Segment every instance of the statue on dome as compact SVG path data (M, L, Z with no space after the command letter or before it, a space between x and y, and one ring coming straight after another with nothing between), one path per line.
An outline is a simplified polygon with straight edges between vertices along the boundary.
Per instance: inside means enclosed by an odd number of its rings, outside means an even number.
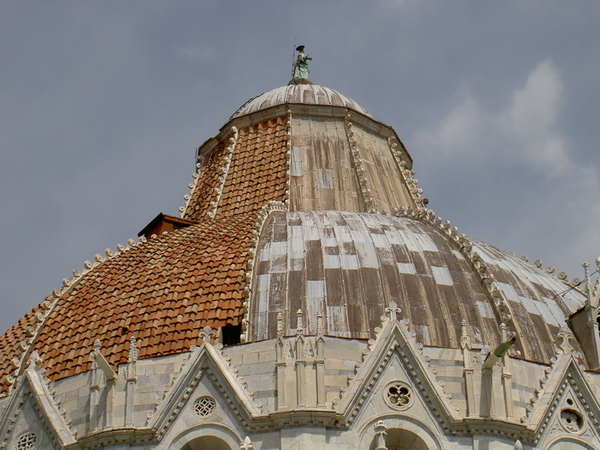
M300 45L295 50L299 52L296 60L294 66L293 79L308 79L309 72L308 65L308 61L313 59L304 52L305 45Z

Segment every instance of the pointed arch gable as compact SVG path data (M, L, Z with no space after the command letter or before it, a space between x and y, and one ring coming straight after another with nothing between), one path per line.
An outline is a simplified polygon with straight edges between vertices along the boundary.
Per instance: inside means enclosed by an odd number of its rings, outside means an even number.
M32 409L32 413L37 417L39 427L43 428L44 432L57 446L64 447L74 444L76 440L62 412L53 400L52 394L48 388L41 374L31 365L18 380L18 387L12 392L10 401L0 419L0 445L8 443L15 436L13 427L22 413L24 404L29 403Z
M213 387L215 392L221 396L220 401L234 414L236 422L245 428L255 418L263 417L259 407L254 401L245 387L233 372L218 350L208 342L208 336L205 336L204 344L194 350L187 361L171 387L165 393L165 397L148 421L147 426L153 430L160 441L167 435L183 410L197 390L202 381Z
M362 363L357 363L358 369L349 386L345 391L336 408L337 412L343 415L347 423L352 423L367 402L367 398L373 395L374 387L381 383L380 378L390 365L390 361L396 360L406 374L406 382L412 385L416 396L420 397L423 404L443 427L447 427L456 420L454 411L441 387L437 382L434 375L429 371L427 362L423 356L421 350L408 329L406 322L388 318L375 343L371 346Z

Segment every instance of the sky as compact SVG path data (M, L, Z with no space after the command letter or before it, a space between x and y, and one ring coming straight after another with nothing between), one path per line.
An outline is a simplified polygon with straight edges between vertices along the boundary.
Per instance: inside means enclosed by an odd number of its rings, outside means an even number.
M0 0L0 329L0 334L46 297L87 260L132 238L160 212L177 216L193 174L196 148L216 133L243 102L289 82L294 46L304 44L311 57L311 80L353 98L379 120L394 127L414 161L414 171L431 209L466 235L567 273L570 279L582 276L582 261L593 263L600 253L600 1L510 0L499 2L431 0L251 1L69 1L45 2Z

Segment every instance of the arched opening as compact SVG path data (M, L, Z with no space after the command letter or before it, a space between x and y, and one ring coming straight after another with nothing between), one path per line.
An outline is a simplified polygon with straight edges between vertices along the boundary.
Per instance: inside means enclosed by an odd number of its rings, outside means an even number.
M410 431L396 428L386 429L385 445L388 450L429 450L429 447L421 437ZM375 450L377 443L374 439L369 450Z
M192 440L184 445L181 450L232 450L232 448L223 440L213 436L203 436Z
M592 450L594 447L587 445L587 444L570 439L562 439L550 445L549 450Z

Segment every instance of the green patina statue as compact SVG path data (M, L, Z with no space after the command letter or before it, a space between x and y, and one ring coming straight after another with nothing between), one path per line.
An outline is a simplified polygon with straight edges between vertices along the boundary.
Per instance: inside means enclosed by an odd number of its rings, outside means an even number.
M296 49L299 53L296 60L294 67L294 71L293 78L296 79L308 79L309 72L308 65L308 61L313 59L304 52L305 45L299 45Z

